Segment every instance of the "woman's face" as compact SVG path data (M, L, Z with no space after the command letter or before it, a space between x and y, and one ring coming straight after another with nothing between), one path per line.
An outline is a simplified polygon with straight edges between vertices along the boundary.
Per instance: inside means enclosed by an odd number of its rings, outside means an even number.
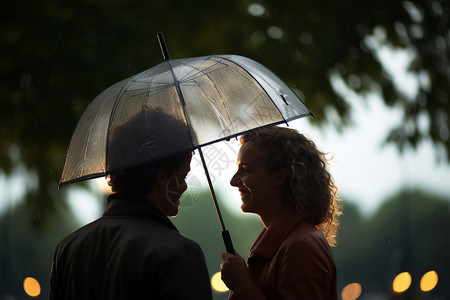
M237 162L238 170L231 179L230 184L238 188L241 195L242 204L241 208L243 212L255 213L261 216L270 212L281 203L282 198L282 194L280 190L280 177L277 171L271 172L267 170L265 161L261 158L261 154L258 148L251 143L244 143L240 149Z

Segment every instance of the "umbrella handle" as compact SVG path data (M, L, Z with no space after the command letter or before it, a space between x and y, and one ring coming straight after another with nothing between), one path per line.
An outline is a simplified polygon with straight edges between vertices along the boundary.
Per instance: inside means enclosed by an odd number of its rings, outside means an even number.
M232 242L229 231L227 230L223 230L222 233L223 240L225 244L225 247L228 253L233 254L235 254L234 248Z

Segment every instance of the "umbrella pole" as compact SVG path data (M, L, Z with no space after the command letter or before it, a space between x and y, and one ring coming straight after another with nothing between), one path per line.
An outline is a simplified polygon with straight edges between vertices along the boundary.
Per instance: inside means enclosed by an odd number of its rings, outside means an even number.
M226 230L225 226L219 206L214 190L212 183L206 163L200 146L198 149L205 172L213 200L222 230L222 235L225 246L226 249L228 253L235 254L235 253L231 238L228 230Z

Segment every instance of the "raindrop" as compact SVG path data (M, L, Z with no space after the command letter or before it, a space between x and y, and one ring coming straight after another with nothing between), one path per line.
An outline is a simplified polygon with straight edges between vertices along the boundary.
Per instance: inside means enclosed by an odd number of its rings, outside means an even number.
M260 4L256 3L254 3L250 5L249 4L248 9L247 8L249 14L256 17L259 17L264 15L266 11L264 7Z

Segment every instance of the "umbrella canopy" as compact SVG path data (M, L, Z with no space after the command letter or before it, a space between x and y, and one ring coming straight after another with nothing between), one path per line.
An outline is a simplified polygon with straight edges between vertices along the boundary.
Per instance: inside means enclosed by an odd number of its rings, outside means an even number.
M168 60L141 73L115 84L96 97L85 110L74 132L67 154L60 185L102 176L115 171L190 150L236 136L253 129L285 122L311 114L304 104L286 84L264 66L248 58L234 55L217 55L192 58ZM111 134L141 111L143 106L161 110L186 124L188 131L178 133L182 136L187 136L192 140L187 144L166 142L166 143L153 142L153 147L141 155L130 152L122 162L111 162L110 150L115 147L111 142ZM164 130L164 124L155 124L152 129L156 132ZM175 135L169 134L167 139ZM115 141L121 145L123 141Z
M180 59L169 59L162 34L158 34L165 60L160 64L111 86L96 97L85 110L74 132L69 146L61 179L60 186L66 184L106 175L115 171L157 160L191 150L198 149L204 162L200 147L237 136L254 129L283 123L312 114L297 95L276 75L267 68L252 59L235 55L217 55Z

